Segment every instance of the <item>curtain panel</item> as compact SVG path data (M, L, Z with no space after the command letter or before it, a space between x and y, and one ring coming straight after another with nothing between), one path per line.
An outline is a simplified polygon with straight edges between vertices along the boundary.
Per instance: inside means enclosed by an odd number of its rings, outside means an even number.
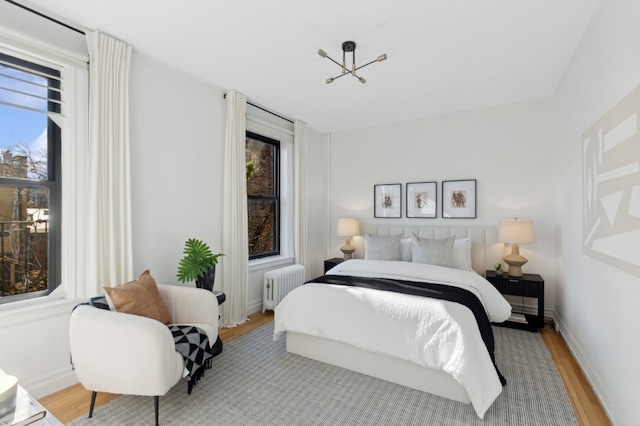
M62 187L61 246L61 285L56 288L53 294L62 292L71 299L84 298L95 295L95 287L88 288L86 269L90 244L86 237L87 213L86 209L88 205L87 197L89 192L87 188L88 108L88 72L87 68L67 67L65 71L65 82L74 86L67 87L67 97L63 106L63 123L58 125L63 128L61 154L65 166L61 168Z
M296 263L305 266L306 279L309 279L309 272L310 268L308 264L309 253L308 244L308 217L307 186L307 151L309 128L308 124L296 120L294 124L294 184L295 202L294 225L295 251Z
M131 56L131 47L107 35L95 31L86 33L90 56L89 111L89 134L87 150L88 166L86 170L87 182L85 237L87 242L86 277L88 285L95 286L93 294L103 292L102 287L122 284L133 279L132 254L129 112L129 75Z
M223 201L223 252L225 256L221 258L222 280L222 290L227 296L226 301L222 307L222 327L232 327L247 321L248 249L247 199L246 184L246 96L229 89L226 98L227 113L226 126Z

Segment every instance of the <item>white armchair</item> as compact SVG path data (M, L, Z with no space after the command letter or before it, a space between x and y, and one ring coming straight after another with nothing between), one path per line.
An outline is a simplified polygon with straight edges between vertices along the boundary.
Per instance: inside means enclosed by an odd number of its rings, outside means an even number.
M173 337L167 326L159 321L145 317L101 309L90 306L80 305L72 312L70 323L70 341L72 360L78 379L85 388L92 391L92 397L89 417L92 417L96 392L154 396L156 425L159 417L159 396L165 395L186 373L184 360L181 354L176 351ZM218 336L218 302L216 296L210 291L198 288L163 285L157 285L171 316L171 324L194 325L204 330L207 334L210 345L214 344Z

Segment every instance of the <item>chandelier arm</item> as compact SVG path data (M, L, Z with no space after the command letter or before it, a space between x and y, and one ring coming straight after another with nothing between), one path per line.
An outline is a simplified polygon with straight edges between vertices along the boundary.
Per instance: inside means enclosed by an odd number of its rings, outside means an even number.
M367 66L372 64L376 62L378 62L377 58L376 60L374 60L358 67L354 69L356 70L356 71Z
M340 67L342 68L342 64L341 64L332 58L328 56L325 57L330 60Z
M355 69L354 72L351 73L352 76L358 79L361 83L365 84L366 83L366 79L365 78L360 76L356 74L355 73Z
M346 75L350 75L350 73L348 72L346 73L342 73L335 77L333 77L333 80L335 80Z

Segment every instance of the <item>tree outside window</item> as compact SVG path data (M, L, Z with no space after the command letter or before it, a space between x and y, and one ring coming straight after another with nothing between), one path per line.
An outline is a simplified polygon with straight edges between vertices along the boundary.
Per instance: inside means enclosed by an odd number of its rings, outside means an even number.
M248 245L250 259L276 255L280 254L280 191L279 182L280 152L279 141L247 131L246 142L246 161L248 224Z

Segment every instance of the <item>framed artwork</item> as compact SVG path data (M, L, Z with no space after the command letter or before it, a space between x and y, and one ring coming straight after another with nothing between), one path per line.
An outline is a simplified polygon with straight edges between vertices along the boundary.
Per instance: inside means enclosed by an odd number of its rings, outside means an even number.
M401 184L384 184L380 185L374 185L374 217L379 218L401 218L401 205L402 201L401 192Z
M464 180L442 181L442 218L476 218L476 179Z
M437 182L414 182L406 184L406 218L437 218Z

